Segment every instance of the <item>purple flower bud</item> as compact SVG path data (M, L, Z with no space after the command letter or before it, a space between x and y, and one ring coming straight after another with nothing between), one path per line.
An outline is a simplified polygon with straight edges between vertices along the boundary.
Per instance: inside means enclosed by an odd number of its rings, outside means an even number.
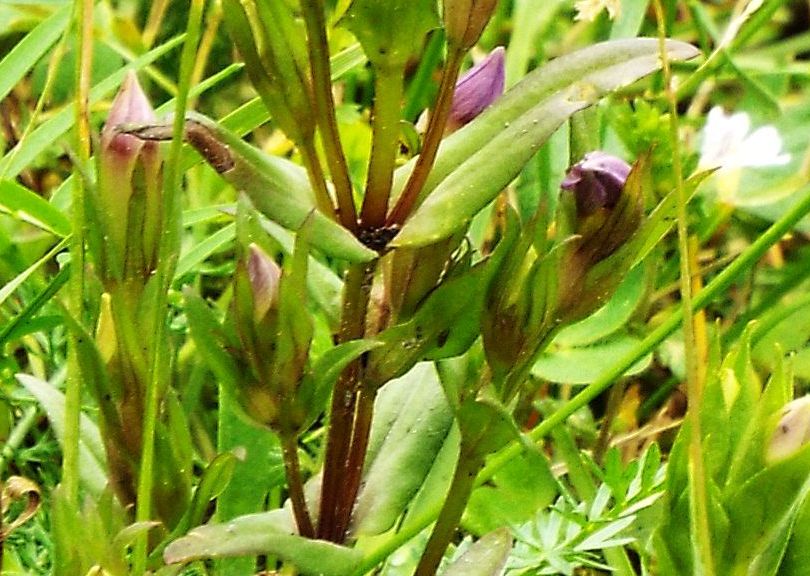
M582 160L571 167L561 185L564 190L573 191L577 207L577 211L580 216L587 216L602 208L613 208L618 202L631 168L624 160L601 151L594 151L586 154Z
M248 268L248 275L253 294L254 317L257 322L261 321L277 300L281 271L280 267L259 247L252 243L249 247Z
M130 71L127 75L120 89L113 102L101 134L103 151L127 158L134 158L144 146L150 144L134 136L119 133L117 127L123 124L134 123L148 123L156 121L156 115L148 99L142 89L134 72Z
M458 81L456 85L447 125L447 131L455 131L473 120L503 94L505 82L504 53L503 47L497 47L488 56L465 73Z

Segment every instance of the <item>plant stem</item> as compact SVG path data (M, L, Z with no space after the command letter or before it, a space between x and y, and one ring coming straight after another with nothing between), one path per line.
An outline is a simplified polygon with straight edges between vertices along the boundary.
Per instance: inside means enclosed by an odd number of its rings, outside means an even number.
M422 148L413 171L410 176L396 204L386 222L389 226L403 223L416 205L417 201L432 168L442 139L452 103L456 83L465 52L458 48L452 48L447 61L442 78L436 102L431 113Z
M92 61L93 0L77 0L75 17L79 30L79 43L76 70L77 93L75 111L76 134L77 138L76 152L79 174L86 169L90 155L89 99ZM71 332L69 339L68 377L66 386L65 407L63 466L62 478L69 501L78 506L79 486L79 448L82 377L78 350L79 340ZM80 177L75 177L72 203L73 233L70 247L72 266L70 282L70 311L80 323L84 315L84 295L85 229L86 225L84 180Z
M373 118L373 140L366 187L360 218L362 227L372 229L380 228L385 225L399 139L400 106L403 93L403 81L400 68L376 68L374 109Z
M165 178L163 190L163 225L165 232L160 235L159 258L153 281L157 284L151 308L153 319L154 332L150 354L150 372L145 391L141 459L138 476L136 511L136 521L150 521L152 514L151 504L154 475L155 441L160 389L168 354L165 345L167 321L168 292L178 257L179 235L179 213L178 192L181 185L181 158L185 120L185 114L201 28L205 0L192 0L189 9L186 36L180 61L178 92L176 99L173 134L169 156L165 166ZM138 576L146 572L148 535L144 534L137 539L133 555L133 574Z
M680 271L680 289L684 318L682 323L684 337L688 403L689 436L690 500L694 572L699 575L713 576L714 568L709 521L707 485L702 444L700 415L702 404L703 387L699 372L692 288L692 277L688 227L687 196L683 183L678 126L677 98L672 82L672 76L666 46L665 14L661 0L653 0L657 19L661 62L670 114L670 139L673 150L673 170L678 201L677 208L677 225Z
M343 226L352 231L357 231L357 217L347 163L340 140L335 113L335 107L332 89L330 63L323 0L305 0L300 3L307 30L313 93L318 124L329 170L335 189L338 206L338 217Z
M315 538L315 531L306 502L298 455L297 438L293 435L281 437L282 451L288 487L293 510L299 534L308 538Z
M442 508L427 544L424 552L415 571L413 576L434 576L440 564L446 549L452 539L456 529L460 522L463 512L475 486L476 475L483 466L483 457L465 449L463 439L459 457L452 481Z
M356 402L354 424L351 436L351 442L347 457L345 483L343 497L339 503L338 516L338 533L347 533L352 510L359 491L371 428L376 390L366 386L361 386Z
M353 362L343 371L336 384L330 410L330 422L325 455L322 491L319 513L318 538L339 542L346 536L340 527L348 525L348 520L342 521L339 516L346 513L347 507L350 514L353 502L346 502L345 477L352 438L358 389L361 378L361 364L359 360ZM338 339L340 343L364 337L366 314L370 294L371 282L375 264L356 264L349 268L344 285L343 308Z

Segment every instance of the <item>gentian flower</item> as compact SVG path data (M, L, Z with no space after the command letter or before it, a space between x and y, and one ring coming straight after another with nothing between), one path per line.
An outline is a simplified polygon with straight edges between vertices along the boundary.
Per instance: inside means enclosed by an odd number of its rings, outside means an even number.
M631 168L624 160L601 151L594 151L586 154L582 160L571 167L561 185L563 189L574 193L578 214L585 217L601 208L613 208L617 203L620 197Z
M505 82L504 53L503 47L497 47L483 60L474 66L460 77L456 85L447 125L447 132L455 131L473 120L503 94Z

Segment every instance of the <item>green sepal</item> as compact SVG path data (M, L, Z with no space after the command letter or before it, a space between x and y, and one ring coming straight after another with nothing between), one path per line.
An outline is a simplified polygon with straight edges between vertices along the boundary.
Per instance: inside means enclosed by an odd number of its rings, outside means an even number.
M227 336L219 320L213 311L191 287L188 286L183 290L186 316L189 324L192 339L199 353L218 380L231 387L236 385L239 379L239 370L232 356L227 351L233 344Z

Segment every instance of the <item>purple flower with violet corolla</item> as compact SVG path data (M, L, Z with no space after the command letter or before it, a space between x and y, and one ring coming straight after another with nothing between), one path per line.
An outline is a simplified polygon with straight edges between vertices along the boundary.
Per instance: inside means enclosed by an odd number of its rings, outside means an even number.
M594 151L586 154L582 160L571 167L561 185L562 189L573 192L575 199L579 216L588 216L600 208L613 208L618 202L631 169L630 165L620 158L601 151Z

